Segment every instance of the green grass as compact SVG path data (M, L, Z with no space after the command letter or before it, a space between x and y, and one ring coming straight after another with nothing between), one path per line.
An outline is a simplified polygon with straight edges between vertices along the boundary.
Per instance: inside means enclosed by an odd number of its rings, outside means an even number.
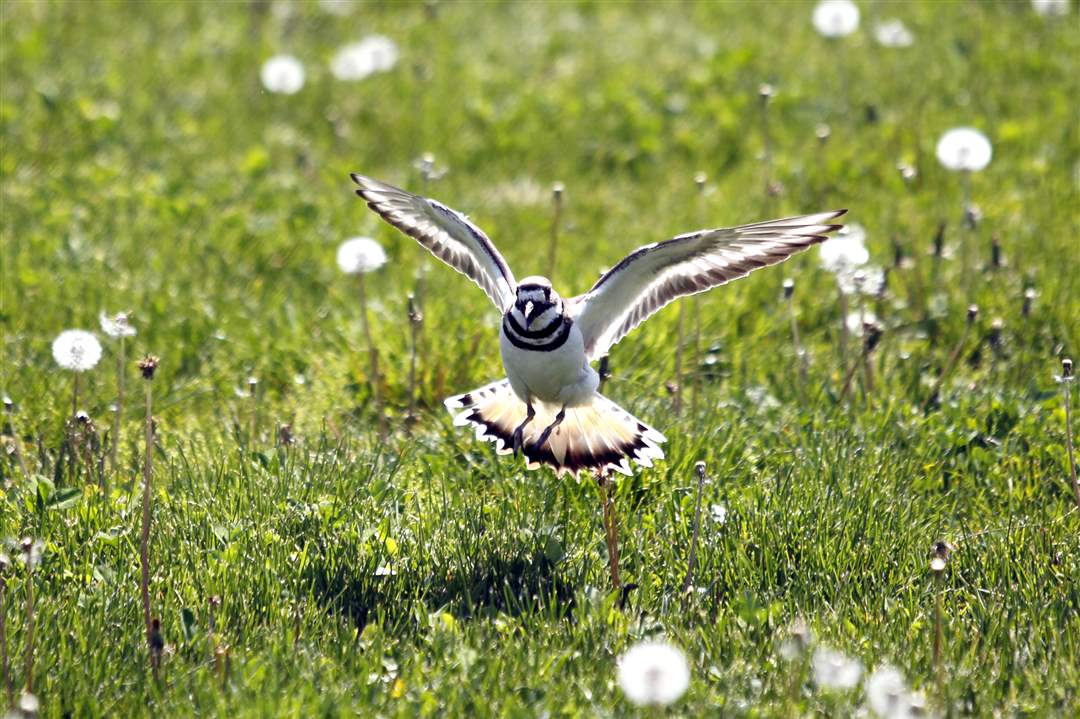
M819 639L873 666L890 661L927 694L933 712L955 716L1074 716L1080 711L1080 519L1069 488L1059 358L1078 354L1077 239L1080 233L1079 37L1076 12L1058 23L1034 16L1027 3L863 3L863 29L835 44L812 32L808 3L438 5L432 20L421 5L371 4L338 18L312 4L5 2L0 7L1 388L19 405L3 433L18 432L34 477L24 478L9 452L1 459L0 537L40 537L46 550L33 577L36 615L33 687L45 716L614 716L634 713L614 683L616 656L640 638L662 634L685 650L694 676L672 715L841 716L859 711L861 692L828 694L776 651L790 623L804 617ZM810 253L701 298L702 344L713 352L697 415L674 416L669 394L678 308L668 308L616 347L606 394L669 436L666 461L617 485L623 577L639 585L624 609L609 591L598 488L531 472L451 426L440 400L500 377L494 314L484 295L370 214L351 192L350 170L420 190L412 161L427 150L450 170L429 192L473 217L495 239L520 277L545 270L552 181L567 185L556 288L575 295L635 246L693 229L844 206L866 230L874 263L890 265L894 236L914 263L890 273L888 295L868 305L885 324L872 399L859 388L841 401L836 286ZM157 683L149 672L139 596L141 381L129 361L120 469L101 491L96 473L62 458L72 379L51 360L50 341L66 327L96 329L99 310L135 312L129 356L157 353L151 594L169 648ZM367 289L396 433L381 445L371 405L355 284L334 265L336 244L355 233L376 236L391 257ZM984 219L973 233L960 230L961 182L934 161L937 136L954 125L977 125L994 140L994 162L971 182ZM336 48L371 31L390 35L403 50L396 69L355 84L334 81L326 65ZM27 571L19 564L5 574L4 615L14 683L25 685ZM424 274L419 424L405 434L409 335L405 300ZM115 344L85 379L83 407L106 435L115 398ZM268 95L257 81L261 62L282 50L304 60L308 84L295 96ZM940 686L933 664L934 586L928 563L933 542L956 545L943 579L944 643ZM683 597L699 460L709 466L695 592ZM776 86L769 122L780 197L765 197L759 83ZM790 275L811 370L802 388L779 284ZM873 14L902 17L917 37L913 49L885 50L871 40ZM937 407L921 408L963 331L968 304L982 308ZM937 262L926 253L941 220L957 255ZM251 435L251 401L238 395L250 374L260 379L257 430ZM987 270L991 235L1000 237L1007 265ZM699 205L692 176L707 171L711 191ZM1005 323L999 351L986 342L994 317ZM898 177L898 161L918 168L910 189ZM1021 316L1023 290L1038 290L1030 317ZM290 423L296 443L277 445L280 424ZM726 523L711 520L711 504L727 507ZM824 147L814 136L820 122L832 130ZM211 596L222 602L209 633Z

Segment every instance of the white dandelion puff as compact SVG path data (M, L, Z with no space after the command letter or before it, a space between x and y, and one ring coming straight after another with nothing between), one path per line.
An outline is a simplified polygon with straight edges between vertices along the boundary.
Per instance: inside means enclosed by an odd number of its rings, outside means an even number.
M850 224L845 226L832 237L820 245L820 260L823 268L837 275L839 279L852 275L855 269L869 262L869 253L864 243L866 235L865 230L859 224Z
M388 37L380 35L372 35L358 42L347 45L338 50L331 61L330 66L331 73L336 79L344 81L357 81L376 73L390 71L396 64L399 57L398 45Z
M618 682L623 692L632 703L639 706L661 706L671 704L682 696L689 686L690 670L684 654L677 648L667 643L655 641L644 641L633 646L618 659L617 670Z
M711 515L713 519L717 524L722 525L726 523L728 512L727 508L725 506L718 504L711 504L710 509Z
M378 269L386 263L387 259L385 252L379 243L369 237L356 237L343 242L338 248L336 258L341 271L347 274L364 274Z
M850 0L823 0L814 7L812 15L812 22L816 30L823 36L829 38L837 38L850 35L858 29L860 15L858 7Z
M892 48L903 48L910 47L914 42L914 35L900 19L892 18L877 23L874 27L874 38L881 46Z
M845 319L845 323L849 332L854 336L861 337L865 328L872 327L877 324L877 317L872 313L868 311L858 312L849 313Z
M1031 5L1034 12L1040 16L1049 17L1062 17L1067 15L1070 9L1069 0L1031 0Z
M968 127L960 127L951 129L943 134L936 147L936 155L940 163L947 169L955 171L980 171L988 165L992 157L992 145L986 135L976 129Z
M846 690L853 688L857 685L862 675L863 669L862 665L858 660L850 658L841 652L825 646L820 646L815 651L812 658L812 665L814 681L817 685L827 689Z
M321 10L328 14L341 17L349 15L354 4L354 0L319 0L318 5Z
M802 619L796 619L791 625L779 646L779 653L786 661L793 661L803 656L804 654L814 642L814 634Z
M102 331L108 336L114 338L131 337L136 335L136 330L130 323L130 313L122 312L111 316L102 311L99 316L99 320Z
M867 702L874 713L883 719L899 719L907 716L910 708L910 702L907 695L908 690L903 676L899 670L889 665L883 665L870 674L867 679L864 690Z
M267 60L262 66L260 73L260 78L263 85L270 92L289 95L297 93L304 85L305 73L302 63L294 56L286 54L278 54Z
M82 372L92 369L100 360L102 353L102 348L96 336L89 332L82 330L66 330L56 337L52 345L52 352L55 360L63 368L78 372Z

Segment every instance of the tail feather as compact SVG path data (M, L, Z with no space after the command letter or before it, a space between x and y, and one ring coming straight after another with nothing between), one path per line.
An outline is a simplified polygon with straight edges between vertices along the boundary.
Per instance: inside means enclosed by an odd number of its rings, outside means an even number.
M614 471L631 476L631 462L651 468L653 461L665 457L659 445L667 440L663 435L634 417L606 397L596 394L590 404L567 409L564 421L549 437L543 447L536 446L539 436L554 419L560 407L540 403L533 405L536 415L523 431L523 452L528 470L547 464L560 476L586 471L606 475ZM497 454L512 453L514 429L526 418L527 407L513 392L507 380L501 380L467 393L448 398L444 404L454 417L453 425L474 427L476 439L494 442Z

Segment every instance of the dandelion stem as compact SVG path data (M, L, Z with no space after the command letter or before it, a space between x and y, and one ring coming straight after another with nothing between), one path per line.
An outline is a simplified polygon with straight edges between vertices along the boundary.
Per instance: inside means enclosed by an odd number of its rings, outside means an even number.
M361 316L364 334L369 351L369 380L372 390L372 396L378 417L379 430L381 438L387 436L386 420L383 405L378 366L378 355L371 336L366 297L365 274L361 272L358 276L359 295L361 307Z
M422 318L422 314L417 306L414 294L409 294L407 299L408 305L408 316L410 324L410 359L408 392L409 398L407 419L411 422L415 420L415 410L416 400L415 393L417 360L418 334Z
M950 355L942 372L936 381L930 394L924 403L923 408L924 410L928 409L938 395L944 382L953 369L962 352L977 314L977 308L973 305L968 309L967 321L963 332L960 339Z
M26 612L27 630L25 655L26 693L32 693L34 636L34 570L33 543L31 539L27 538L23 540L23 550L25 554L27 571L26 586Z
M562 212L562 200L564 188L562 183L555 183L552 189L553 201L553 214L550 233L550 239L548 259L547 275L549 278L554 276L557 247L559 237Z
M695 505L695 514L690 548L688 558L688 570L682 588L684 593L692 586L696 563L696 556L700 530L703 489L706 479L706 467L704 462L700 461L695 464L695 470L698 476L698 482Z
M861 291L858 295L859 318L860 326L860 336L863 341L863 348L860 354L860 358L863 369L864 381L864 393L868 404L871 400L873 387L872 369L870 364L869 353L866 347L867 332L865 318L865 302Z
M152 413L152 380L158 361L156 357L148 356L139 363L145 383L145 455L143 469L143 486L142 519L140 546L140 586L146 634L152 667L156 673L155 639L151 616L149 588L149 543L151 520L151 497L152 463L154 435L154 423Z
M808 356L801 344L796 315L793 304L793 284L789 284L790 280L784 284L784 291L789 317L793 342L799 369L800 385L800 390L805 389L808 381Z
M1073 364L1071 359L1063 359L1063 369L1062 382L1064 389L1065 431L1067 451L1070 466L1071 482L1078 508L1080 508L1080 482L1078 482L1077 469L1072 438L1071 405L1071 386L1073 379Z
M941 669L941 658L943 639L943 594L942 589L943 571L935 571L935 630L933 650L933 665L938 678L939 686L943 686L943 679Z
M617 590L622 586L620 577L616 518L614 511L614 500L615 484L608 479L601 479L600 481L609 565L611 580L613 589Z
M684 324L685 320L685 303L680 303L679 309L675 350L674 375L675 375L674 402L674 413L676 417L681 416L682 406L683 360Z
M121 424L125 391L125 379L124 375L125 365L125 338L122 334L119 338L119 350L117 368L117 400L114 414L112 435L110 449L110 466L114 473L118 471L118 449L120 441Z
M694 370L691 379L691 417L697 417L698 411L698 403L700 388L700 375L701 355L700 350L701 328L700 295L694 295L692 299L693 307L693 329L692 358ZM698 226L703 229L706 224L705 217L706 213L705 202L706 182L707 178L704 172L699 172L694 177L698 190Z
M841 366L847 367L848 330L846 324L846 320L848 312L848 302L847 297L843 290L839 288L839 299L840 319L841 325L839 339L839 351L841 362Z
M248 379L249 396L251 400L251 412L249 436L249 444L254 447L258 432L258 402L257 379L253 376Z
M72 416L76 415L78 411L78 402L80 390L81 374L80 370L79 371L74 372L73 395L72 410Z
M6 693L8 706L13 705L13 688L11 680L9 660L7 650L7 643L5 619L6 613L4 605L4 599L6 588L6 576L0 575L0 666L2 666L3 681ZM0 571L6 572L7 568L6 555L3 567L0 567Z
M21 442L14 418L14 405L9 398L5 396L3 400L6 414L8 418L8 422L11 430L12 444L15 455L21 471L25 480L29 480L30 475L22 449Z

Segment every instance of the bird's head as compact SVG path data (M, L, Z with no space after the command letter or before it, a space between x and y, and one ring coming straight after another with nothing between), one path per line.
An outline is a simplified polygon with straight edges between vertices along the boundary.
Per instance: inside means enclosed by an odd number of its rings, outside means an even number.
M530 331L540 331L561 319L563 312L562 300L552 287L550 281L542 277L534 276L523 279L517 286L514 306L510 310L516 322L523 328Z

